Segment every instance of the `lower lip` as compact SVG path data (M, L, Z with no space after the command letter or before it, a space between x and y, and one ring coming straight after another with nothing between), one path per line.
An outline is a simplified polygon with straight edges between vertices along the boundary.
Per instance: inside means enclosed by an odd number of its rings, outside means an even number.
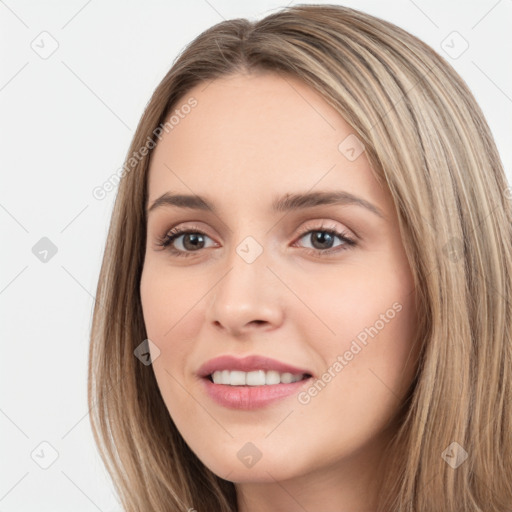
M215 384L206 378L201 379L205 388L206 392L214 401L223 406L232 409L251 410L261 408L280 400L298 393L301 388L312 379L311 377L294 383L284 384L253 386L233 386L229 385Z

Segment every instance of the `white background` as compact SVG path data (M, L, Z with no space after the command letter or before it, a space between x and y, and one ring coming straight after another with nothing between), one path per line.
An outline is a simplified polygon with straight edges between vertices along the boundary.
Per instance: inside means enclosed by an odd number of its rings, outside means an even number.
M0 72L0 119L2 151L0 209L3 260L0 273L1 340L2 344L0 416L1 450L0 512L120 511L92 439L86 400L86 373L89 331L97 279L115 192L110 192L104 200L94 199L92 190L106 181L122 164L139 118L151 94L183 47L203 30L225 19L240 17L256 19L287 4L273 1L191 0L186 2L77 0L39 2L0 0L1 67ZM486 115L510 180L512 165L512 0L444 1L433 0L395 1L359 0L342 3L391 21L418 36L449 60L468 84ZM467 50L455 60L446 55L440 43L455 30L470 44ZM44 264L31 251L42 237L50 238L58 252ZM42 58L32 47L49 50L52 44L59 47L49 58ZM51 463L52 448L59 456L46 470L35 463Z

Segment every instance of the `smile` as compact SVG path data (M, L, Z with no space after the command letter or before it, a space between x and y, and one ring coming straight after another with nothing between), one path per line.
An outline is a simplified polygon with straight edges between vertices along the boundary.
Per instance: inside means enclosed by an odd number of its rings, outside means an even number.
M217 404L229 409L248 410L261 408L276 402L295 395L308 386L314 374L308 368L300 367L261 355L253 354L241 358L228 353L205 362L196 372L201 384L204 393Z
M293 383L304 379L307 374L294 374L287 372L282 373L272 370L266 371L262 369L248 372L234 370L236 371L225 370L212 372L214 373L209 376L214 384L218 384L234 386L264 386Z

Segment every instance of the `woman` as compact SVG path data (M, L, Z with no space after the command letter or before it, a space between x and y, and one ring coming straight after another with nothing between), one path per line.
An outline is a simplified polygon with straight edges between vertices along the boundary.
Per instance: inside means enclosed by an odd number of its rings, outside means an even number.
M512 286L511 210L505 174L484 117L465 84L447 63L421 41L392 24L351 9L337 6L294 6L255 22L236 20L222 22L203 33L185 49L155 91L134 136L119 187L100 276L91 338L89 394L93 432L126 510L266 511L502 511L512 509L511 383L512 375Z

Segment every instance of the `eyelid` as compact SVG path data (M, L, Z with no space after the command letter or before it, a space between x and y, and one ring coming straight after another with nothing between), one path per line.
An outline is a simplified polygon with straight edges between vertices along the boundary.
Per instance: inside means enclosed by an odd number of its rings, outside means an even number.
M344 229L338 225L335 221L323 219L314 219L314 220L304 222L299 229L299 233L303 234L309 231L314 230L319 231L322 229L330 230L328 229L339 231Z
M311 231L320 231L324 230L329 231L334 231L341 232L349 234L353 239L358 238L356 234L351 230L347 228L343 225L334 221L323 219L316 219L311 221L307 221L304 225L299 228L299 236L306 234Z

